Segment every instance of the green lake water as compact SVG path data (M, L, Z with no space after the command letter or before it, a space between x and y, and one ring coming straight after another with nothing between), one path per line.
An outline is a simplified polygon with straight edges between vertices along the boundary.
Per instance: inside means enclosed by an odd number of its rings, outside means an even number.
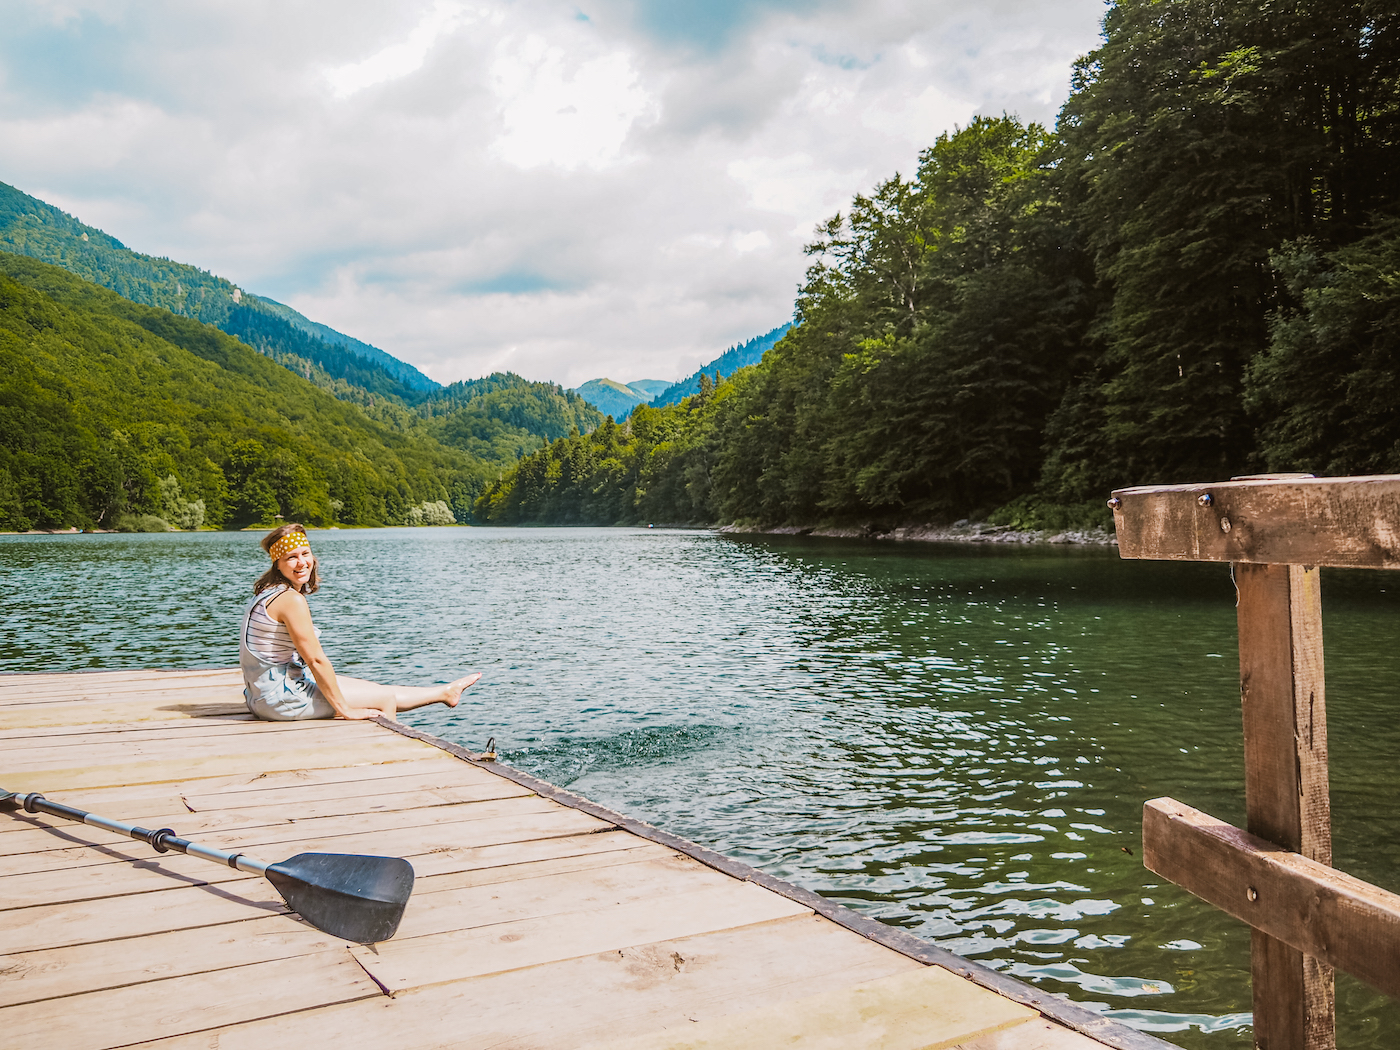
M311 604L332 661L345 673L418 684L484 671L459 709L412 712L404 720L476 749L495 735L504 761L1188 1048L1250 1047L1247 929L1156 878L1140 865L1141 803L1165 794L1237 824L1243 822L1243 775L1233 588L1227 566L1120 562L1115 550L868 543L662 530L480 528L313 532L325 584ZM237 614L265 560L254 533L0 537L0 671L235 665ZM1400 575L1336 571L1323 574L1335 864L1359 877L1400 892L1400 826L1392 777L1400 746ZM1339 975L1339 1047L1395 1047L1400 1006Z

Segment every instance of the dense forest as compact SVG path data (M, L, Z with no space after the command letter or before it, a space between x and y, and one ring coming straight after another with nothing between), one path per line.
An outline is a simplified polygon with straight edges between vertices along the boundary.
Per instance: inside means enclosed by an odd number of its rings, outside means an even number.
M314 322L285 305L247 293L229 281L193 266L133 252L112 236L6 184L0 183L0 249L57 265L136 302L157 307L216 326L338 396L366 403L386 396L412 404L430 395L439 385L413 367L372 346Z
M687 397L700 392L701 376L714 371L726 376L742 368L758 363L766 352L776 344L793 326L789 322L745 342L731 347L717 358L691 375L666 387L647 402L656 408L677 403Z
M599 413L557 386L501 374L436 390L431 399L410 408L391 398L369 407L338 399L213 326L129 300L61 269L0 251L0 530L70 527L144 529L248 526L282 518L320 525L439 524L471 520L473 504L491 479L550 439L597 425Z
M911 178L896 173L818 229L791 330L756 366L710 379L678 406L635 410L628 421L557 440L493 483L476 503L477 518L496 522L934 522L972 515L1029 527L1107 524L1104 496L1123 485L1211 480L1270 469L1337 473L1400 472L1400 8L1377 0L1275 3L1269 0L1116 0L1105 15L1102 46L1075 65L1071 92L1052 131L1007 115L979 117L925 149Z

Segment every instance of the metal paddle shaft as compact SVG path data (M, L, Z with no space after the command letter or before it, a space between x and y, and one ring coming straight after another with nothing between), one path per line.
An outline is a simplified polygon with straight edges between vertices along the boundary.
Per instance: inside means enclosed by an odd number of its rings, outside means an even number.
M47 800L38 793L0 791L0 802L14 802L30 814L43 813L68 819L144 841L161 853L173 850L267 878L292 910L318 929L344 939L368 944L388 939L395 934L414 884L414 868L403 858L304 852L279 863L268 864L241 853L230 853L177 837L172 829L149 830Z

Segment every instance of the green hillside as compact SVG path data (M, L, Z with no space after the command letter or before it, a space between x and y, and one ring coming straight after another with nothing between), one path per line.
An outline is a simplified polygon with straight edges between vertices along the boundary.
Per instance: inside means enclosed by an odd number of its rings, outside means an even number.
M425 433L435 421L415 416L420 433L372 418L358 406L335 398L212 326L121 297L65 271L21 256L0 252L0 529L115 526L159 517L177 524L238 526L282 517L317 524L380 525L440 519L445 504L467 521L472 499L500 466L459 449L445 447Z
M0 249L59 266L136 302L157 307L216 326L337 395L361 401L388 396L412 405L440 386L418 370L379 349L310 320L286 305L258 297L200 268L131 251L117 239L16 188L0 182Z
M602 413L621 420L637 405L646 403L659 392L671 385L662 380L641 380L628 385L611 379L601 378L588 381L577 389L576 393Z

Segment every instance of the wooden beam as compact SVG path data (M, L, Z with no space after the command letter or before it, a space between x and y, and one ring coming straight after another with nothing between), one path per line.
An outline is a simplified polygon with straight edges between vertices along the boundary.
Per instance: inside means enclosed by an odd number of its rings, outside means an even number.
M1400 568L1400 474L1348 478L1272 477L1209 484L1126 488L1114 491L1112 505L1121 557L1131 559L1274 563L1344 567Z
M1144 804L1143 859L1149 869L1291 949L1351 974L1392 997L1400 997L1400 896L1288 850L1169 798L1159 798Z
M1233 567L1238 595L1237 610L1244 737L1247 826L1250 833L1328 867L1332 863L1319 569L1296 565L1238 564ZM1256 928L1251 949L1255 1040L1260 1050L1332 1050L1335 1046L1335 996L1333 972L1316 959Z

